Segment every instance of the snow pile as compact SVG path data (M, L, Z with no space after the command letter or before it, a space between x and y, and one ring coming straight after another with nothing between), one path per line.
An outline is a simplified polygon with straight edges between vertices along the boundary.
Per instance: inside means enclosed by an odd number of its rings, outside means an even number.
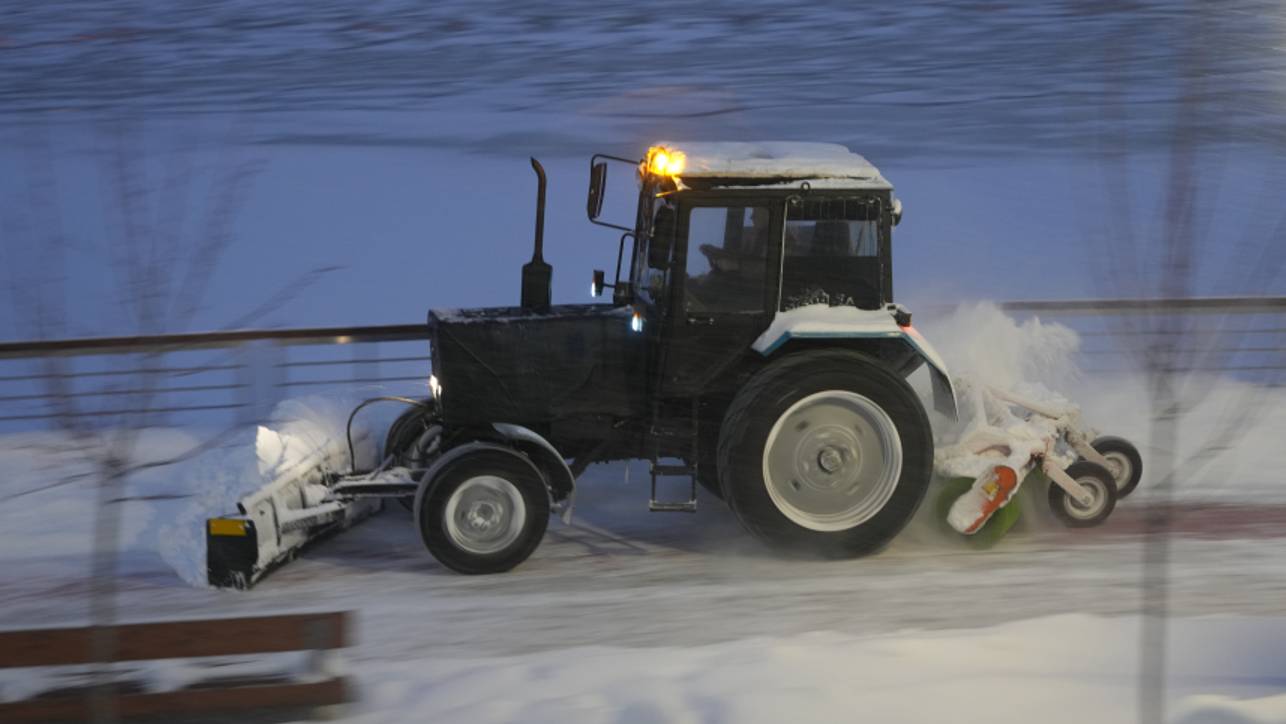
M982 302L959 306L946 316L916 321L946 361L953 375L964 377L976 383L1010 391L1035 400L1062 400L1050 390L1066 389L1082 377L1074 359L1080 347L1079 337L1072 329L1060 324L1043 322L1035 316L1019 324L993 303Z
M962 306L944 318L929 323L927 335L942 353L955 382L959 415L955 424L939 417L935 430L938 444L935 455L935 468L942 477L976 477L997 464L1021 469L1033 454L1045 451L1047 441L1056 436L1059 425L1077 422L1080 408L1053 389L1064 389L1080 377L1074 361L1080 340L1074 331L1062 325L1043 323L1036 317L1019 324L990 302ZM1023 400L1045 414L1029 415L1012 404L1014 400ZM1062 449L1061 464L1070 464L1076 456Z
M98 465L108 454L113 438L76 440L60 432L30 432L0 437L0 496L5 502L1 519L5 533L23 544L0 547L0 559L4 566L15 566L20 559L41 559L39 567L49 570L53 558L77 558L76 567L87 566L101 477ZM131 551L151 544L146 532L158 517L156 504L142 502L184 494L175 488L169 468L155 466L130 475L117 495L126 498L118 539L121 550ZM133 463L143 463L173 459L199 443L193 432L155 427L138 430L133 437Z
M209 517L237 513L237 501L280 477L294 475L316 466L335 472L348 472L350 467L345 428L352 401L317 397L283 401L276 408L270 418L280 421L271 429L263 426L236 436L225 446L208 452L180 469L176 484L195 493L195 500L159 533L159 553L184 581L197 586L207 586L205 522ZM354 423L354 445L359 467L372 467L378 452L376 443L360 424L360 419ZM324 490L309 497L319 502Z

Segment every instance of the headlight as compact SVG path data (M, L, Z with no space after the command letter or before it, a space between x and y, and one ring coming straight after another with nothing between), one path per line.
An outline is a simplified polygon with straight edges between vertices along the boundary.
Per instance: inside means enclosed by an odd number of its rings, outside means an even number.
M441 386L435 375L431 374L428 381L429 390L433 399L436 400L441 396Z

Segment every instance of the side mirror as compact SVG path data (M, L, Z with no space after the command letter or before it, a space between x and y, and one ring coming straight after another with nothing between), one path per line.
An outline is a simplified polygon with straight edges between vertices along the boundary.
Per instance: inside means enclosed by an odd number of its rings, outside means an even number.
M600 297L605 287L605 271L595 269L593 273L591 285L591 296L595 298Z
M591 221L597 219L602 212L607 176L607 162L596 162L591 167L589 191L587 201L587 215Z

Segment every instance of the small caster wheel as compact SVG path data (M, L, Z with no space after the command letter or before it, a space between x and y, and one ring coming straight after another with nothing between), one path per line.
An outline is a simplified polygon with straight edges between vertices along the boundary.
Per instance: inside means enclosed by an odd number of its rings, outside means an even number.
M1056 483L1051 482L1048 494L1048 501L1052 512L1065 526L1073 528L1086 528L1100 525L1109 517L1115 506L1118 497L1116 484L1111 472L1098 464L1086 461L1079 461L1066 468L1065 473L1082 486L1088 489L1094 498L1088 505L1082 505L1073 499Z
M1105 436L1095 439L1090 445L1108 460L1108 468L1116 482L1118 499L1123 499L1132 493L1139 484L1142 474L1142 463L1141 456L1136 446L1123 438L1112 436Z

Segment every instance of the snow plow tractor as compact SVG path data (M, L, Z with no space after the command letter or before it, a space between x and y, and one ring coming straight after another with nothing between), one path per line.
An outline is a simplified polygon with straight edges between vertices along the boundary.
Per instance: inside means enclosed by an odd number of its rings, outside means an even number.
M903 211L892 187L869 162L840 145L800 143L668 143L652 147L641 161L597 154L590 161L588 220L620 232L615 273L592 272L592 295L611 294L609 303L551 305L551 271L542 256L545 174L534 158L538 193L534 256L522 269L520 306L461 310L438 309L428 312L432 365L429 400L393 398L409 406L387 433L382 462L376 469L322 477L246 499L237 514L208 521L209 578L212 585L248 586L310 539L349 524L376 499L399 499L409 506L425 546L444 566L467 575L506 571L523 562L541 542L551 511L571 516L578 475L594 462L639 459L650 461L651 511L695 512L698 485L725 501L748 531L775 547L823 557L856 557L880 549L906 525L926 494L934 467L934 445L926 410L906 378L927 364L935 408L954 416L955 394L944 362L911 324L911 313L893 302L891 237ZM634 219L620 223L602 218L610 168L623 169L638 185Z

